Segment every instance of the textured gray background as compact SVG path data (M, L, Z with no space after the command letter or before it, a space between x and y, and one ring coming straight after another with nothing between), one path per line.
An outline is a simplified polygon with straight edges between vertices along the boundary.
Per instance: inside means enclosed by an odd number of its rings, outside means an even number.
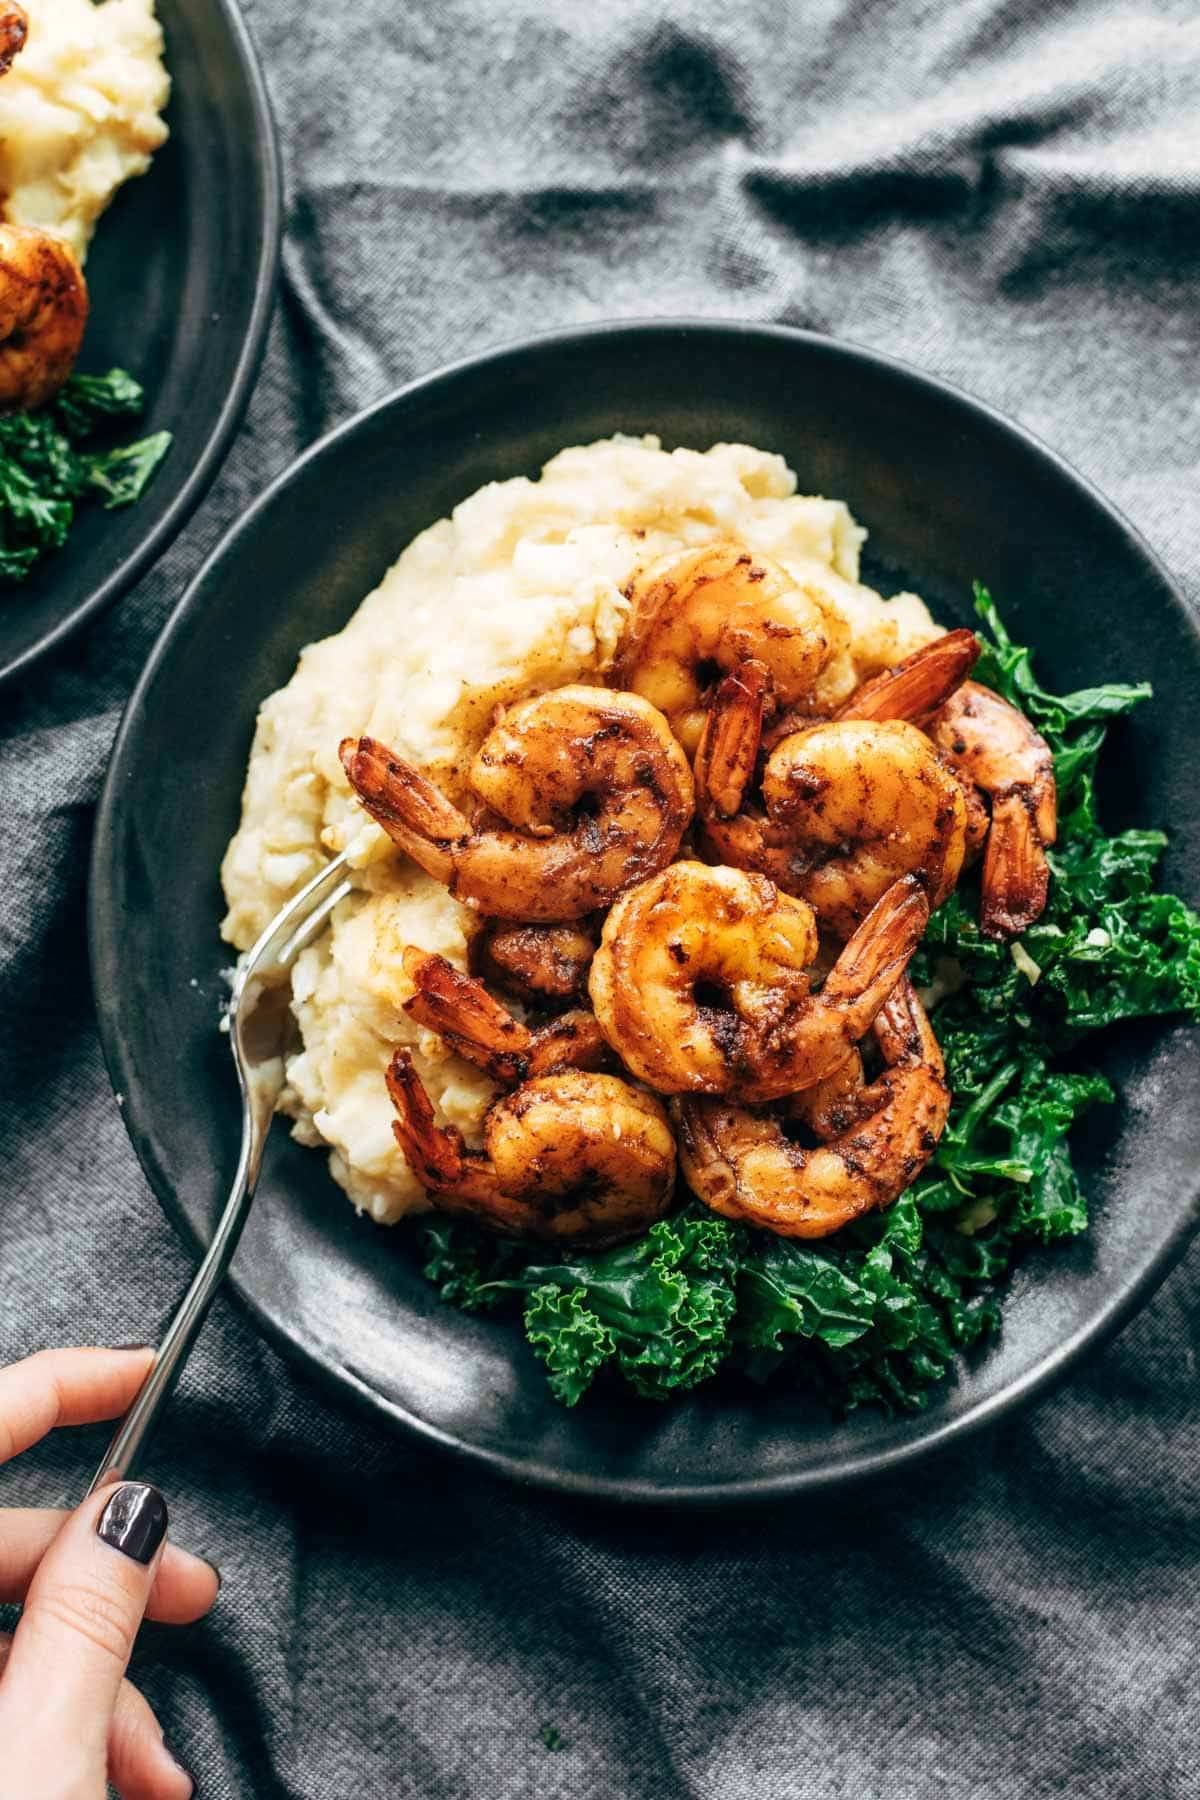
M288 166L289 214L280 309L249 420L212 495L180 543L119 610L0 699L0 1136L7 1172L1 1219L0 1361L45 1344L143 1337L182 1289L188 1266L138 1171L100 1065L84 964L84 871L93 807L122 702L167 611L222 530L307 441L412 375L525 330L586 319L683 311L789 321L897 352L970 387L1041 433L1111 494L1200 598L1198 351L1200 24L1191 0L1039 5L1029 0L704 0L668 7L631 0L361 0L353 9L257 0L247 9L273 88ZM739 1520L621 1518L508 1492L332 1410L257 1340L232 1304L219 1303L153 1458L181 1536L221 1564L226 1582L211 1621L185 1634L146 1634L140 1676L203 1795L347 1800L390 1795L652 1800L1009 1799L1061 1795L1181 1800L1198 1792L1195 1380L1198 1263L1193 1258L1116 1344L1035 1409L915 1476L826 1509L809 1503ZM76 1435L27 1458L0 1479L5 1502L75 1497L97 1445ZM543 1748L541 1723L557 1725L568 1747Z

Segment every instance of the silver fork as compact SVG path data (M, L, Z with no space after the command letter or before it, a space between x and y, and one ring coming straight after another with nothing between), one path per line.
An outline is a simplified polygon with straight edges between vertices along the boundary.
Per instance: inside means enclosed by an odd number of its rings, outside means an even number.
M230 1192L211 1243L164 1336L142 1388L119 1427L88 1492L129 1475L178 1378L234 1252L249 1213L276 1104L284 1082L283 1053L287 1020L287 977L296 956L324 928L334 907L352 890L344 851L308 882L271 921L240 965L228 1011L228 1026L242 1100L243 1122L240 1155Z

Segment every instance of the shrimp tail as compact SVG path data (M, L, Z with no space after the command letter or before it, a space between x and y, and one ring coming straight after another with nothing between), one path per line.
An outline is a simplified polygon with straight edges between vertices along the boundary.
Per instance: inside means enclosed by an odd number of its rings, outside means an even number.
M894 882L870 911L842 950L821 991L823 1003L845 1007L851 1021L850 1037L860 1038L887 1002L917 948L929 919L929 902L920 878L909 874Z
M409 1051L400 1047L394 1054L386 1074L387 1089L397 1115L393 1122L393 1134L413 1173L437 1209L501 1231L519 1233L524 1223L524 1210L502 1191L493 1165L483 1153L466 1151L461 1135L454 1127L438 1128L427 1092L417 1075Z
M542 1076L565 1069L596 1071L609 1066L612 1057L593 1014L576 1008L534 1032L510 1015L479 980L463 974L443 957L411 946L404 951L403 963L417 991L404 1005L404 1011L418 1023L438 1033L450 1049L476 1065L498 1082L512 1087L532 1076Z
M755 770L760 749L769 678L765 665L750 659L719 682L710 707L697 752L695 767L697 794L701 810L728 821L740 811Z
M353 789L367 812L402 850L434 878L448 884L453 877L454 853L470 836L470 822L418 771L372 737L345 738L339 746L339 757Z
M482 983L458 971L445 957L409 946L403 954L404 969L416 987L415 995L404 1003L404 1011L418 1024L439 1033L449 1048L481 1068L499 1082L516 1085L529 1075L532 1034L489 994Z
M981 885L981 930L986 937L1008 939L1018 936L1041 916L1048 896L1049 870L1034 799L1028 788L1016 787L993 798L990 832L987 839Z
M851 718L862 720L922 722L937 712L965 681L982 651L974 632L960 628L942 635L891 669L882 672L862 684L833 716L838 719Z
M459 1132L453 1127L442 1128L436 1125L433 1107L408 1050L400 1048L395 1051L386 1073L387 1089L397 1115L392 1124L393 1134L417 1178L426 1189L433 1192L459 1187L467 1180L470 1158Z

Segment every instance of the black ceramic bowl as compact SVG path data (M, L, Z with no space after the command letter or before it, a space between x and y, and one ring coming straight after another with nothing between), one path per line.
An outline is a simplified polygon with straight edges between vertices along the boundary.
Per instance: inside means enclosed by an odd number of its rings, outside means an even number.
M273 300L281 231L279 159L267 94L236 0L157 0L173 91L167 116L171 135L145 175L121 189L98 225L86 266L92 309L79 368L92 373L123 366L140 380L147 394L146 415L131 428L138 436L166 428L174 435L172 450L140 502L124 511L82 507L65 547L42 562L26 582L0 590L0 681L22 668L128 589L171 542L208 489L241 418L260 362Z
M1110 811L1172 826L1167 879L1194 900L1200 896L1200 791L1193 775L1192 716L1200 687L1198 633L1153 555L1106 502L1048 450L967 396L863 349L787 330L707 323L647 323L569 332L492 353L415 384L328 437L268 491L208 562L163 633L123 721L99 816L91 890L92 961L103 1042L133 1141L158 1196L192 1245L206 1240L237 1157L239 1114L228 1045L215 1029L230 953L218 940L220 859L236 819L257 704L291 675L302 644L340 627L409 539L489 479L534 473L556 449L616 431L659 433L668 445L741 440L784 453L806 491L844 497L871 532L868 575L889 591L911 584L946 623L967 622L972 578L988 581L1018 639L1036 644L1044 680L1060 689L1133 676L1153 679L1157 698L1115 731L1103 785ZM439 1304L404 1237L357 1218L315 1154L277 1130L232 1281L254 1317L275 1340L391 1421L527 1481L604 1496L677 1502L813 1489L908 1461L1027 1397L1125 1319L1163 1277L1195 1224L1200 1143L1198 1034L1167 1026L1108 1044L1122 1099L1081 1148L1095 1219L1088 1237L1026 1261L1007 1296L1003 1336L938 1392L924 1416L889 1419L865 1409L839 1424L813 1401L728 1380L668 1408L631 1400L559 1409L514 1322L469 1317Z

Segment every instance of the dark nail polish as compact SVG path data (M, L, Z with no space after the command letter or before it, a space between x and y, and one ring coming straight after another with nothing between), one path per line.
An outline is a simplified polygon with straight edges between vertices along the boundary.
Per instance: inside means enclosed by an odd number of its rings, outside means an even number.
M98 1535L105 1543L143 1565L150 1563L166 1535L168 1516L165 1500L155 1487L139 1483L125 1483L114 1492L101 1515L97 1528Z
M136 1342L112 1347L119 1352L144 1351L154 1349L153 1345L146 1342Z

